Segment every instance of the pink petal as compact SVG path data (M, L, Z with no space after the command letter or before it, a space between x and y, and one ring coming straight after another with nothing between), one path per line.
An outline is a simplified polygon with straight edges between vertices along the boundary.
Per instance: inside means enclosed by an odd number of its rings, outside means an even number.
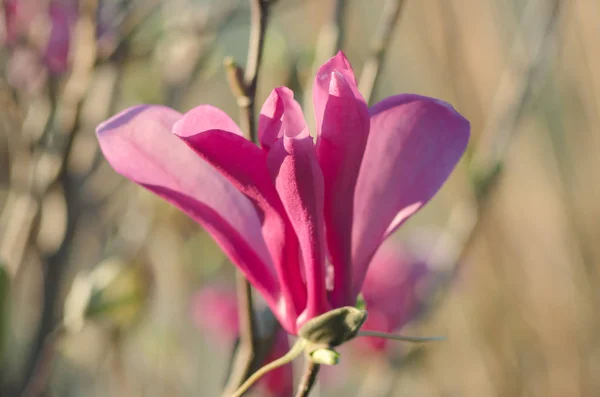
M258 136L261 146L268 151L278 138L281 138L282 134L281 129L284 107L283 101L281 97L285 95L291 95L293 98L293 93L286 87L281 87L273 90L263 105L261 109L258 126Z
M412 318L421 303L417 289L419 284L429 273L429 269L426 263L417 259L395 241L387 239L376 252L371 261L362 287L362 291L369 315L362 329L383 332L393 332L397 330ZM367 338L363 340L376 349L383 349L386 345L386 340L381 338Z
M304 309L306 302L306 293L300 270L297 239L271 178L267 165L267 153L243 137L234 122L223 112L211 106L203 105L190 110L173 127L173 133L183 140L201 157L214 167L255 204L262 222L262 231L266 244L273 259L280 282L284 307L272 307L275 314L279 316L285 313L285 318L279 318L290 331L294 332L294 324L299 313Z
M99 125L96 131L100 146L107 160L117 172L160 196L182 210L205 228L272 306L276 308L276 301L279 297L279 288L273 274L272 264L262 236L258 216L250 201L237 190L208 164L194 153L187 145L171 133L172 125L183 116L174 110L160 106L144 105L128 109Z
M358 294L371 258L383 240L413 214L430 200L446 180L462 155L468 143L470 126L468 121L445 102L416 95L399 95L388 98L371 108L371 130L356 186L352 242L353 246L353 291Z
M231 345L235 340L239 333L239 328L237 302L235 289L224 286L209 286L195 293L191 300L190 315L195 326L202 331L209 333L212 337L225 345Z
M293 365L289 363L268 373L260 380L259 384L266 392L268 396L277 397L293 397ZM263 365L265 365L283 356L289 351L290 347L287 334L280 328L277 332L273 345Z
M64 72L68 69L69 63L69 54L73 30L77 19L77 4L73 2L52 2L48 11L51 23L51 27L44 55L45 60L49 70L52 73L59 74Z
M316 158L315 147L309 133L299 105L293 98L291 91L280 91L278 95L284 109L281 128L277 135L284 135L273 144L268 156L268 164L274 179L277 190L298 237L304 265L308 295L306 309L298 320L298 327L310 319L329 310L326 294L325 281L325 247L323 213L324 190L322 173Z
M333 288L330 296L333 306L354 305L351 288L351 236L354 192L359 171L369 132L369 115L367 105L358 91L353 73L345 56L341 52L323 65L317 74L313 93L318 132L317 149L318 157L325 181L325 219L327 231L327 241L334 274Z
M315 77L313 88L313 100L317 130L322 124L327 101L329 100L329 90L331 77L331 73L336 69L342 75L352 90L357 100L365 103L364 99L358 89L356 79L352 67L342 51L339 51L337 54L321 66Z

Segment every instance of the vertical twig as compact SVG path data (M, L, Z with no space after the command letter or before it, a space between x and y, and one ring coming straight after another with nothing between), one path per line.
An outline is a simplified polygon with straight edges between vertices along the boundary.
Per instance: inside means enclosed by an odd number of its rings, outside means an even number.
M533 84L540 71L547 49L552 41L560 12L561 0L535 0L529 2L523 14L519 30L510 54L510 64L503 74L494 98L491 111L469 166L472 173L473 202L461 202L452 211L447 228L449 235L453 236L460 248L456 255L450 256L441 255L434 250L432 262L444 266L451 266L462 261L469 251L482 224L492 197L502 173L505 155L533 91Z
M325 22L318 34L314 58L312 63L310 76L315 76L320 66L335 54L342 47L344 39L344 28L343 21L345 16L346 6L346 0L334 0L330 13L329 19ZM311 131L315 131L314 126L314 114L312 93L313 79L308 79L305 84L303 95L303 103L302 105L306 120L309 125Z
M242 130L246 133L249 140L256 143L257 139L255 120L255 106L257 86L264 46L265 35L268 22L270 6L274 4L276 0L250 0L251 18L250 35L248 55L245 72L230 60L226 65L231 86L240 108L241 118L240 122ZM232 366L232 370L223 394L225 396L232 395L251 374L255 369L261 356L257 352L260 339L257 331L257 327L253 304L251 286L243 274L237 272L236 284L238 300L240 332L238 348Z
M47 386L51 371L51 367L56 351L56 345L60 338L60 337L64 335L64 327L59 327L45 337L43 346L28 383L24 389L21 397L37 397L41 395Z
M256 92L260 68L264 47L264 42L269 14L269 8L274 1L270 0L250 0L251 14L251 21L250 38L248 54L244 77L244 85L246 94L248 101L241 106L241 126L243 131L248 134L249 140L256 142L255 110Z
M383 64L386 52L389 46L390 39L399 19L404 2L404 0L387 0L384 5L380 21L379 21L377 31L370 46L369 56L363 68L359 81L359 90L363 95L368 104L370 101Z
M312 389L316 382L317 376L320 369L320 365L307 358L304 373L300 382L296 393L296 397L307 397Z
M23 391L27 384L35 383L36 369L39 362L45 360L45 347L47 338L53 331L62 275L65 268L80 209L79 191L67 168L73 143L79 127L81 108L96 60L96 13L98 4L97 0L85 0L80 5L80 16L76 24L72 38L75 42L72 70L59 101L58 113L52 127L53 131L53 139L48 139L46 151L57 150L53 145L58 145L62 155L55 179L47 181L40 186L36 186L38 197L42 198L52 185L59 184L64 192L67 211L67 224L65 236L59 248L56 252L45 259L44 287L41 318L37 331L31 355L26 365L23 383Z

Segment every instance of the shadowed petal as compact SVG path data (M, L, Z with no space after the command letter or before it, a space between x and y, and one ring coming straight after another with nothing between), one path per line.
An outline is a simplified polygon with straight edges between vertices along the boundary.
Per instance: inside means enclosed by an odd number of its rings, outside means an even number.
M192 149L226 177L232 184L249 198L257 207L262 223L262 232L279 277L283 298L286 305L285 311L287 318L286 323L295 323L295 319L304 308L306 301L306 293L300 270L297 239L271 178L267 165L267 153L240 135L220 128L231 128L238 132L239 130L227 115L218 109L207 105L203 105L190 110L173 126L173 133L187 143Z
M445 102L416 95L399 95L388 98L371 108L371 130L360 171L355 194L354 220L352 240L353 246L353 293L359 293L369 261L383 240L407 219L431 199L446 180L465 150L468 141L470 128L468 121Z
M333 268L333 290L330 294L331 303L335 306L353 305L351 286L351 237L354 191L369 131L369 115L367 105L358 91L353 72L345 56L340 52L321 67L316 77L313 94L317 124L317 151L319 163L323 172L325 183L325 219L329 252Z
M426 263L416 258L396 241L387 239L376 252L371 261L362 287L362 291L369 315L366 322L361 329L367 331L375 331L391 333L397 330L412 319L419 307L420 301L417 289L419 285L428 275L429 269ZM368 337L360 339L375 349L383 349L387 343L385 339Z
M291 95L293 98L293 93L286 87L280 87L273 90L263 105L260 112L258 127L258 137L262 148L268 151L277 139L281 137L282 131L281 127L284 109L284 104L281 95Z
M229 182L198 156L183 142L171 133L172 125L182 117L177 111L161 106L137 106L124 111L98 126L97 134L101 149L108 161L117 172L155 193L179 208L204 227L265 298L272 307L277 307L279 288L274 277L271 260L261 234L260 223L256 212L250 201L234 188Z
M293 369L292 363L288 363L266 374L259 384L264 388L267 395L273 397L292 397L294 384ZM271 350L265 360L265 365L285 355L290 349L290 347L287 334L282 329L278 329Z
M298 320L298 327L302 326L305 321L329 310L326 294L325 281L325 247L323 213L324 190L322 173L317 161L314 144L309 134L300 106L293 98L293 94L289 91L278 91L279 101L284 109L280 131L276 135L283 136L272 144L268 157L268 165L274 180L275 185L298 237L304 266L308 294L306 308Z

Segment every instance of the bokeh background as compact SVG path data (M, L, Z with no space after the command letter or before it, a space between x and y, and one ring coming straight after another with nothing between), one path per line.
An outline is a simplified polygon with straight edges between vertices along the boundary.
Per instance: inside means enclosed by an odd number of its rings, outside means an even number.
M238 108L227 82L222 60L230 55L243 65L248 50L249 3L242 0L79 0L70 14L38 13L14 39L6 10L16 1L4 0L0 55L0 257L4 267L0 279L0 396L18 396L32 379L48 380L41 388L47 396L219 396L232 348L201 327L202 319L216 314L198 304L198 291L213 285L232 286L235 269L201 227L164 202L115 174L99 153L94 131L97 124L123 108L140 103L161 103L183 111L202 103L216 105L238 120ZM343 366L326 371L314 396L545 396L600 396L600 182L600 4L593 0L404 0L400 11L370 103L397 93L415 93L445 99L470 120L473 132L467 154L435 199L393 237L401 245L426 229L436 231L419 240L432 265L446 276L421 313L403 332L418 335L446 335L444 342L395 350L386 356L342 351ZM388 0L279 0L272 9L258 91L260 104L274 86L288 85L306 107L307 119L312 122L310 101L306 101L316 66L342 47L359 77L371 52ZM51 31L60 28L59 49L68 55L63 62L45 53ZM63 322L70 331L51 342L53 330ZM70 0L51 0L68 6Z

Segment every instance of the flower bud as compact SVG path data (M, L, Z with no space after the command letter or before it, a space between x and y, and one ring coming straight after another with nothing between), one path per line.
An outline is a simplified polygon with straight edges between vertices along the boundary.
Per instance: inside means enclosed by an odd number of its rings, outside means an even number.
M329 365L335 365L339 363L340 354L336 351L332 349L324 348L320 348L313 351L309 354L311 361L318 364Z
M367 312L350 306L335 309L312 319L305 324L299 331L299 336L315 344L321 344L333 347L338 346L355 337L365 321L367 317Z

